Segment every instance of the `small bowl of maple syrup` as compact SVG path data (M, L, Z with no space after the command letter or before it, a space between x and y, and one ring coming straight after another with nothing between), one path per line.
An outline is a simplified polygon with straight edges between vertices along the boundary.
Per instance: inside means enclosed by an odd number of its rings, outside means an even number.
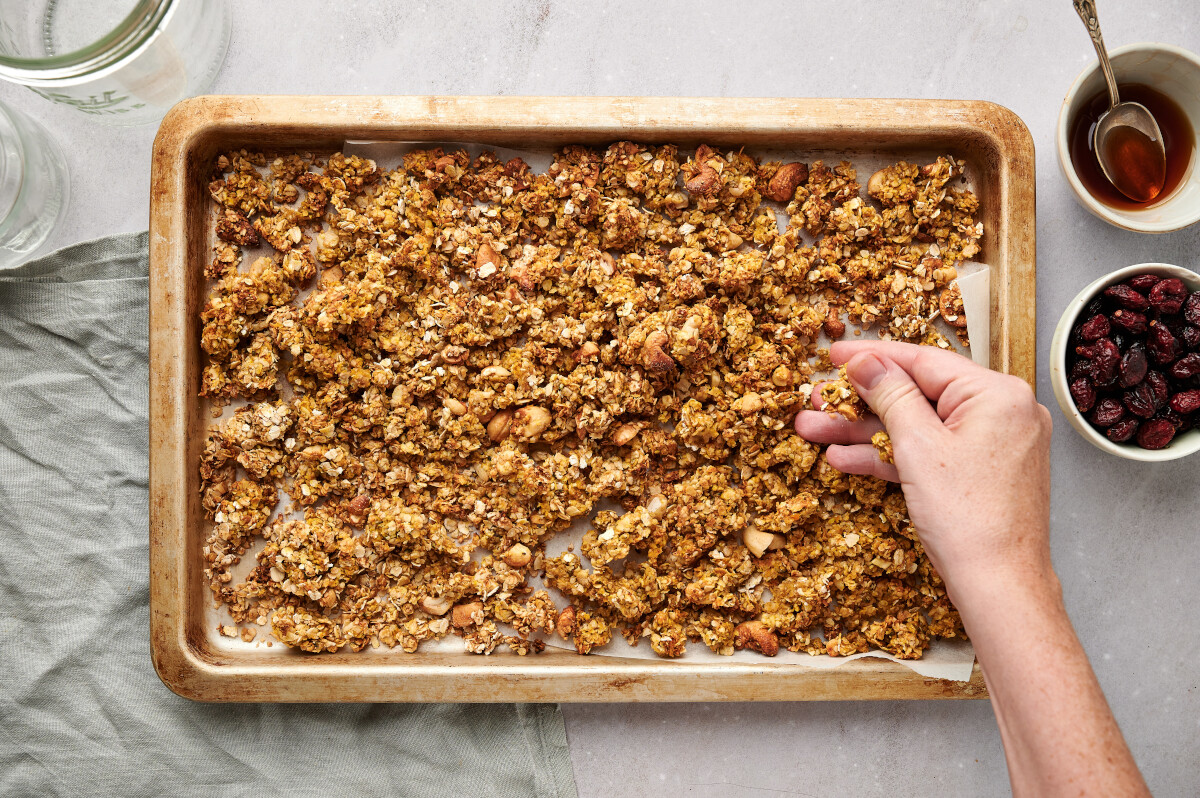
M1101 170L1093 146L1092 133L1099 118L1109 107L1108 95L1098 62L1094 62L1076 78L1063 104L1058 118L1057 145L1060 167L1082 205L1098 217L1118 227L1136 232L1163 233L1178 230L1200 221L1200 171L1197 134L1200 130L1200 56L1171 45L1141 42L1109 51L1122 101L1140 102L1152 113L1161 130L1166 153L1166 172L1162 190L1151 200L1139 203L1125 196L1110 183ZM1137 169L1137 153L1130 152L1122 162L1125 169Z

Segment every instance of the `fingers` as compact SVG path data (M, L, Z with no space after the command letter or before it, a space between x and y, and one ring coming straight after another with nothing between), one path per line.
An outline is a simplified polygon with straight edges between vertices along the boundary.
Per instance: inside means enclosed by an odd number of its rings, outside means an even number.
M795 428L798 435L806 440L819 443L848 444L860 444L869 443L873 435L883 429L881 422L876 417L869 417L857 422L851 422L842 416L835 416L819 410L803 410L796 415Z
M831 350L831 360L838 365L845 364L858 355L871 354L890 361L909 374L925 396L936 403L949 385L957 380L966 380L972 385L978 386L978 381L966 379L995 373L974 363L967 358L952 351L930 346L922 346L893 341L872 340L865 341L835 342Z
M942 429L942 421L931 406L925 394L905 369L887 357L880 357L871 350L854 355L846 364L847 374L859 394L879 418L896 441L912 432L936 427Z
M877 449L868 444L859 444L855 445L830 445L826 451L826 456L831 466L844 473L873 476L893 482L899 482L900 480L896 467L880 460Z

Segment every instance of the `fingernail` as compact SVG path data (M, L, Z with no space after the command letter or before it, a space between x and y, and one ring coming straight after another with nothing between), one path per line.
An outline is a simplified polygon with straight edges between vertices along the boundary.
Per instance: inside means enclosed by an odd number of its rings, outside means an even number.
M862 388L869 391L873 389L886 374L887 369L884 363L876 356L868 353L854 359L851 363L847 364L848 375Z

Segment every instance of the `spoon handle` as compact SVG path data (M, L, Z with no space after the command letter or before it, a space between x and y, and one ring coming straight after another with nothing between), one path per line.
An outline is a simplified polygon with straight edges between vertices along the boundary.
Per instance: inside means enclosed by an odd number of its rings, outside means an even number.
M1115 106L1120 102L1117 84L1102 36L1094 0L1073 0L1074 7L1087 28L1090 37L1098 55L1100 64L1108 89L1110 100L1110 108Z

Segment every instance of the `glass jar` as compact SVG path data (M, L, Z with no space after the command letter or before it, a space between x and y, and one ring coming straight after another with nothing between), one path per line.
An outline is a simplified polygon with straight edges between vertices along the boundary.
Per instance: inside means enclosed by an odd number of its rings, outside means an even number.
M204 92L217 74L228 45L231 23L227 0L0 0L0 78L26 86L51 101L70 106L110 124L131 125L157 121L179 100Z
M66 162L60 149L44 128L20 112L0 104L0 270L16 266L38 251L56 226L67 205L69 190Z

